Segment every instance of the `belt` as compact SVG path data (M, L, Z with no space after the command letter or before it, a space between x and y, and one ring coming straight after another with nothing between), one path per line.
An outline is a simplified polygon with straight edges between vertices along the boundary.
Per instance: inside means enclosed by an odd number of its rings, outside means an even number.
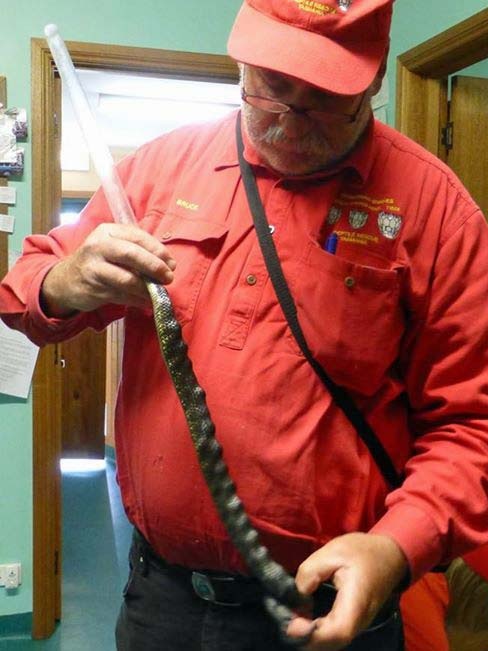
M265 595L264 589L256 579L242 575L206 570L194 570L178 565L169 563L157 554L139 531L134 529L133 542L137 550L138 556L138 562L144 569L147 564L155 569L180 578L188 583L200 598L218 605L229 606L241 606L245 604L260 603Z
M204 600L218 605L236 607L251 604L261 603L266 593L262 586L256 579L242 575L205 570L194 570L178 565L169 563L157 554L139 531L135 528L133 539L134 547L137 553L137 563L141 566L143 573L147 571L147 566L178 578L191 587L197 596ZM313 595L314 601L313 618L322 616L331 610L336 594L336 589L332 584L323 583ZM382 626L392 618L398 616L398 596L396 595L386 602L367 630L375 629Z

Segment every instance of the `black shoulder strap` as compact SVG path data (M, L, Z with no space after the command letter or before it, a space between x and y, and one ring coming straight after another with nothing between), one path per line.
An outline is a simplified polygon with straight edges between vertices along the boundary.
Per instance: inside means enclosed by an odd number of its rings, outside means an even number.
M325 370L313 356L309 348L298 320L297 310L283 273L276 249L271 235L264 209L253 173L250 166L244 158L240 114L236 123L236 135L240 169L259 242L270 278L279 301L290 328L304 355L337 404L349 420L369 450L388 484L393 488L399 487L402 481L385 449L370 426L345 389L336 384L328 375Z

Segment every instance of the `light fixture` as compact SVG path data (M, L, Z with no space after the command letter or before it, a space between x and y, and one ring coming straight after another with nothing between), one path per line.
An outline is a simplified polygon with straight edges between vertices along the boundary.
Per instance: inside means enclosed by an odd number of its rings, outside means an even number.
M60 461L60 466L62 474L88 474L103 471L106 467L106 461L103 459L89 459L83 458L79 459L73 458L62 458Z

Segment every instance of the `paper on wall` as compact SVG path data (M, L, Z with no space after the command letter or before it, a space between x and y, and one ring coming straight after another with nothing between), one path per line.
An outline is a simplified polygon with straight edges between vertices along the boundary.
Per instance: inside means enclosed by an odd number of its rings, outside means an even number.
M14 227L15 217L12 215L8 215L0 214L0 231L9 233L13 233Z
M2 186L0 189L0 204L15 205L16 203L16 188L11 186Z
M0 319L0 393L21 398L27 398L29 393L30 387L39 349L36 345L29 341L22 333L9 329Z

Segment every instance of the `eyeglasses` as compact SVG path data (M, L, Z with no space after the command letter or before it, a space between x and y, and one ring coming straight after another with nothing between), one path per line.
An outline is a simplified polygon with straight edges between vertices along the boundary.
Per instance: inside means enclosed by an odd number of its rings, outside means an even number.
M278 114L282 114L291 112L299 115L303 115L315 120L332 121L340 123L350 124L355 123L362 108L365 100L366 93L363 93L361 100L356 110L353 114L334 112L329 110L305 109L269 98L247 93L245 89L241 86L241 99L249 105L255 108L271 113Z

